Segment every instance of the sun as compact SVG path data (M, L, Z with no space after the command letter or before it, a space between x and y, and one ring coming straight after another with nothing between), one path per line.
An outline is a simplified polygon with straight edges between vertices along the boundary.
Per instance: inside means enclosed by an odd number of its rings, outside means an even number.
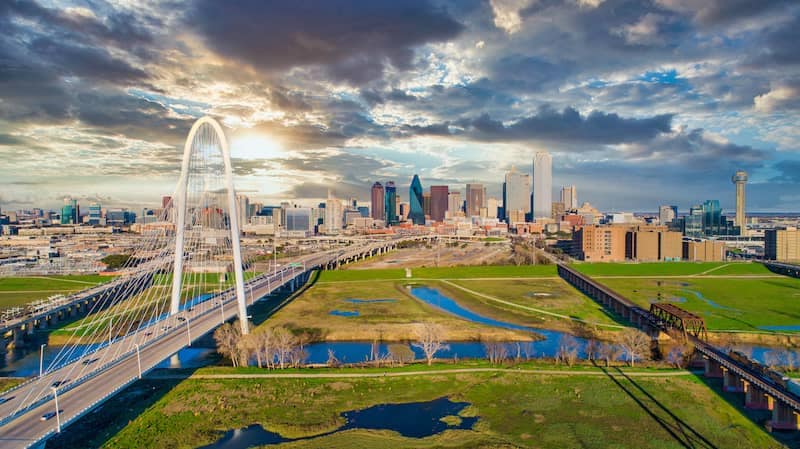
M272 137L260 134L249 134L236 137L231 141L231 154L233 158L250 159L269 159L282 158L286 156L286 152L281 143Z

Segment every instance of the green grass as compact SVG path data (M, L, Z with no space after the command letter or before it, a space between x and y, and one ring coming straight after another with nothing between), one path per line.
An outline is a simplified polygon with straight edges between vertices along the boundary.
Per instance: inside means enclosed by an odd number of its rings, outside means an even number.
M44 299L57 294L69 294L111 281L113 277L109 276L89 275L73 275L69 276L42 276L20 277L6 277L0 278L0 310L15 307L24 306L34 301Z
M577 270L590 276L657 276L661 275L672 276L699 275L707 271L712 270L708 275L741 275L745 274L762 275L772 274L762 264L752 263L708 262L663 262L661 263L578 263L571 265Z
M575 322L531 311L523 307L528 307L562 315L587 322L588 327L592 327L590 323L605 325L620 325L600 304L586 296L561 279L543 279L537 280L519 279L498 281L486 280L458 280L453 283L476 292L521 306L516 307L492 301L484 297L473 295L458 289L449 288L448 292L468 308L475 301L479 301L489 308L500 309L508 313L504 318L513 322L524 318L539 321L527 324L543 327L568 331L576 330L576 326L584 326ZM498 315L490 311L490 315Z
M0 392L3 392L21 383L26 379L22 378L12 378L0 377Z
M340 413L384 403L427 401L444 396L471 404L461 415L480 417L473 430L451 430L423 439L407 438L390 431L356 430L285 444L279 447L373 448L472 447L591 448L685 448L676 438L687 438L697 432L717 447L755 448L764 449L782 447L776 440L700 380L692 376L620 379L620 385L605 376L552 376L516 373L471 373L466 374L440 374L420 377L343 379L189 379L176 384L169 381L147 380L138 382L104 405L100 413L92 413L47 444L59 448L79 447L134 448L190 448L212 443L225 431L258 423L269 430L290 438L311 437L335 430L345 423ZM663 426L676 430L672 437ZM655 414L655 419L646 413L645 408Z
M513 340L530 338L530 334L485 326L466 321L427 305L411 296L404 287L405 281L388 281L376 280L369 282L337 282L317 283L291 302L261 325L266 327L283 326L296 329L305 329L317 340L384 340L393 341L413 339L418 322L436 322L446 329L448 340L474 340L482 337ZM358 312L360 316L350 317L330 315L333 310ZM350 303L348 299L374 300L379 299L389 299L393 302Z
M798 325L800 321L800 279L780 276L775 278L732 278L718 279L698 277L659 279L611 278L602 279L599 281L645 308L649 307L650 303L658 300L671 301L680 301L678 306L704 317L709 330L736 330L746 332L762 331L759 326L777 326ZM695 292L699 293L714 304L697 297Z
M412 269L412 277L418 279L455 279L490 278L557 277L557 269L555 265L535 265L510 266L480 266L446 267L439 268L429 267ZM320 278L320 282L361 281L366 280L390 280L405 279L405 269L367 269L365 270L346 270L324 271Z

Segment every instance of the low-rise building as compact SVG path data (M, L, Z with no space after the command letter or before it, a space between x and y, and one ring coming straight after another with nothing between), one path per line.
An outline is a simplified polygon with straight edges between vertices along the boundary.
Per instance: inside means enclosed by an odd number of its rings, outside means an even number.
M785 262L793 262L800 261L800 231L794 227L788 227L784 229L779 229L765 230L764 235L764 252L766 260L771 260Z
M580 260L598 262L616 262L625 260L625 238L629 227L625 226L608 226L586 225L578 227L573 234L571 247L572 251L572 256Z
M667 231L665 227L652 227L642 226L629 230L626 234L626 258L633 260L644 262L667 261L679 261L682 257L682 236L680 232Z
M724 261L726 253L726 246L724 242L720 241L704 239L691 239L684 240L682 244L683 248L682 253L684 261L707 262Z

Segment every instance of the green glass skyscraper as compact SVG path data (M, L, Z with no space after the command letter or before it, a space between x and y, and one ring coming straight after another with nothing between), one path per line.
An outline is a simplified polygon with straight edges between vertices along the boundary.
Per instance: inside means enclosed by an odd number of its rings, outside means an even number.
M425 217L423 207L423 189L419 177L415 174L412 180L409 190L410 206L410 210L407 218L412 221L416 225L425 225Z

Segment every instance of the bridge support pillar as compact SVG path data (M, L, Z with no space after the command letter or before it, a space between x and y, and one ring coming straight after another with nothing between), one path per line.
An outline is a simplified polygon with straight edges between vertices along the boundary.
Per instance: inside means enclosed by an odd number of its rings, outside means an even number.
M745 407L749 409L764 410L771 410L774 405L771 397L766 394L763 390L749 383L745 382L745 388L746 392L745 397Z
M745 391L744 385L742 380L739 376L723 367L723 390L729 392L740 393Z
M723 373L721 367L718 363L706 357L705 361L704 376L710 378L723 378Z
M772 419L768 424L770 431L779 430L798 430L798 421L800 421L800 416L789 406L779 401L775 401Z
M12 340L14 347L18 347L22 345L24 341L23 338L23 331L22 327L17 327L12 330Z

